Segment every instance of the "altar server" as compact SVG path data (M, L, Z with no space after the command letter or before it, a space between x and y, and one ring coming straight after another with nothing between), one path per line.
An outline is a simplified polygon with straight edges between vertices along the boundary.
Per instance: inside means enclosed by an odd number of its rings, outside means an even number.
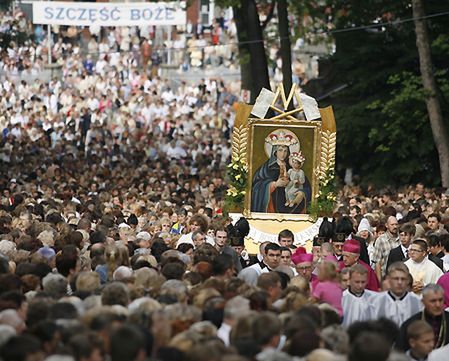
M368 281L368 270L362 265L356 264L350 268L350 274L349 287L343 293L342 305L343 311L343 326L348 327L353 323L357 321L364 321L378 318L374 303L378 293L366 289Z
M377 314L379 318L384 317L389 319L396 323L400 327L402 323L422 309L422 304L420 298L413 293L408 291L411 281L409 270L402 262L395 262L389 266L387 273L387 277L389 285L389 290L381 293L379 295L376 299L375 305L378 312Z

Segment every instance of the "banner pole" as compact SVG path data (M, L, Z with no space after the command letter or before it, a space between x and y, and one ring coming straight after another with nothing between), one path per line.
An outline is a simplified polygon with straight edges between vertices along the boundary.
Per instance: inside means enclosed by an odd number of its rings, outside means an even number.
M171 58L172 40L172 30L173 30L171 25L169 25L168 28L169 29L168 34L168 42L167 42L169 46L167 48L168 52L167 57L167 64L170 65L171 65Z
M51 26L49 23L47 26L48 45L48 64L50 65L52 64L51 49L51 43L52 45L51 36Z

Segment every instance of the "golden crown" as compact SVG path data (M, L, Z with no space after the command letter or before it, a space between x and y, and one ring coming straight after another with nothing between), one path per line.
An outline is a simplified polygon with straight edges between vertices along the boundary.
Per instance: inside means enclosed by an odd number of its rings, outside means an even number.
M298 143L297 139L290 134L287 134L283 132L278 133L280 134L275 134L273 133L266 137L265 141L273 146L277 146L281 145L286 146L290 146L294 144Z

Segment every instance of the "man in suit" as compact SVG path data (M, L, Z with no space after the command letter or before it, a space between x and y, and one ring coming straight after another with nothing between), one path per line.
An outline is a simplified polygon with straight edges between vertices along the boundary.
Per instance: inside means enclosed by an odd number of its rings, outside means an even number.
M408 250L416 231L416 227L410 223L406 223L400 226L399 233L400 245L397 247L392 249L389 254L387 262L387 270L390 265L396 262L404 262L409 258L408 254Z
M240 262L239 257L236 252L232 247L228 245L228 240L227 229L222 225L217 225L215 232L215 246L216 250L220 253L228 254L232 257L235 269L239 273L242 269L242 265Z
M426 241L429 247L429 252L428 256L429 260L436 264L443 272L445 272L444 265L444 263L441 257L444 256L444 252L440 252L441 248L441 243L440 236L436 234L430 234L425 237L425 241Z

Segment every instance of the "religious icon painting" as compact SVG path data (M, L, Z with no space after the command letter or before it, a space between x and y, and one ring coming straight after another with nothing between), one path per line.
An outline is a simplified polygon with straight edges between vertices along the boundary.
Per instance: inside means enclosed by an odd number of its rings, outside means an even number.
M245 178L246 190L230 189L236 194L244 194L243 215L249 219L288 221L311 221L317 214L317 201L321 186L328 178L327 174L333 173L335 165L336 127L332 106L319 109L315 99L303 93L294 84L287 97L281 83L275 93L263 88L254 105L239 104L235 118L232 141L232 162L230 166L236 170L242 169L242 175L238 174L239 179Z
M320 122L300 121L302 120L286 122L257 119L249 119L248 167L248 190L246 200L246 210L253 217L262 217L266 216L276 218L297 219L306 214L317 190L317 177L316 170L318 166L318 145L321 126Z

